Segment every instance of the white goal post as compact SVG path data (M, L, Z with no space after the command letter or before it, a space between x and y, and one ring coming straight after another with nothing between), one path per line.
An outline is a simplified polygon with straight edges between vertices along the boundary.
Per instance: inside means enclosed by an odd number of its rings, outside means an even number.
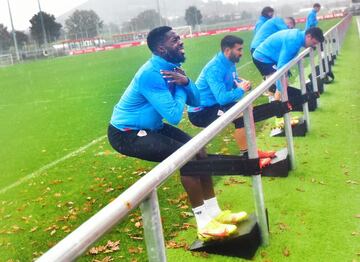
M173 31L175 31L179 36L183 38L186 37L192 37L192 27L190 26L182 26L178 27L173 27Z
M10 54L0 54L0 67L4 67L9 66L14 64L14 63L13 59L12 54L8 53Z

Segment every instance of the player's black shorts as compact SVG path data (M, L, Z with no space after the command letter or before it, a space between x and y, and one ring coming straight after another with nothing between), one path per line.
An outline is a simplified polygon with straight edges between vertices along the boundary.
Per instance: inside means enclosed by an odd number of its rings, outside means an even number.
M206 107L199 111L195 112L188 112L188 116L191 123L196 126L204 128L211 124L214 121L225 112L231 108L235 103L231 103L226 105L222 106L218 104L208 107ZM244 127L244 124L242 119L235 119L233 122L235 126L235 128L240 128Z
M277 71L276 70L274 67L274 64L264 63L254 58L253 57L253 61L258 70L261 74L263 76L267 76L272 74Z
M175 127L165 123L163 128L157 131L143 130L135 130L121 131L110 124L108 128L108 139L112 147L121 154L149 161L160 162L169 156L192 138L190 136L181 130Z

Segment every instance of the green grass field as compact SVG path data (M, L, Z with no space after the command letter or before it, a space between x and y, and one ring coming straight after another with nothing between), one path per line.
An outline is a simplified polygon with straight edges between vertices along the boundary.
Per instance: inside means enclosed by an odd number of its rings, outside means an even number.
M151 168L153 164L124 157L113 152L104 137L113 107L137 70L150 56L147 47L139 47L23 64L0 69L0 120L2 124L0 131L0 253L3 261L30 261L44 252L98 211ZM285 179L264 179L265 200L270 213L271 245L257 253L255 261L347 261L356 260L359 249L360 226L355 216L360 213L359 204L359 167L357 159L359 146L359 126L352 123L358 121L360 116L356 109L359 105L359 93L356 76L349 76L347 70L349 63L359 69L359 51L350 54L349 49L359 50L359 41L354 24L334 70L338 79L321 98L321 109L311 114L313 130L305 139L299 137L295 140L298 168ZM159 189L159 195L166 239L169 245L175 247L191 243L195 236L195 231L191 225L195 221L188 215L189 209L177 174ZM111 232L102 238L95 246L105 245L108 240L119 241L120 250L112 253L93 255L87 253L79 261L101 260L110 255L116 261L147 261L142 231L139 226L140 214L137 210ZM250 179L246 178L216 179L220 202L226 207L254 211ZM203 66L217 52L220 39L223 35L185 40L187 59L184 67L191 78L195 79ZM231 139L232 128L228 128L223 134L207 146L210 152L236 152L236 148ZM268 138L269 124L258 126L258 143L266 148L271 147L279 148L284 146L285 140ZM249 55L246 51L240 65L240 75L253 81L255 86L262 80L250 61ZM169 261L182 261L201 260L199 256L180 249L168 249ZM185 117L179 126L193 135L200 130L192 127ZM238 33L249 45L251 32ZM331 28L335 21L322 22L323 29ZM210 256L213 261L225 261L224 257ZM96 138L100 141L83 148ZM33 177L27 180L19 180L25 177ZM75 156L68 156L76 150ZM234 194L238 201L233 200ZM18 181L22 182L12 187Z

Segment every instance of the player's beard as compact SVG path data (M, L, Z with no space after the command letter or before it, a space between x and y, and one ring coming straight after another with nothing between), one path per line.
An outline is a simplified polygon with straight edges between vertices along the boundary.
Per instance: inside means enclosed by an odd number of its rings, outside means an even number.
M236 56L232 51L230 54L229 60L233 62L234 63L238 63L240 60L241 56Z
M180 51L180 49L176 48L178 49L170 50L168 49L165 55L165 59L170 62L176 64L182 63L184 62L186 58L184 53Z

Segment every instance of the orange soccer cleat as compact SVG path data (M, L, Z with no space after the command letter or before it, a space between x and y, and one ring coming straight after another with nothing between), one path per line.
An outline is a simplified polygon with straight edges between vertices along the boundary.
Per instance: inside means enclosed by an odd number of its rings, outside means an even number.
M275 158L276 156L276 151L264 151L258 150L258 154L259 158Z
M259 166L261 170L262 168L267 166L270 165L271 162L271 158L260 158L259 161Z

